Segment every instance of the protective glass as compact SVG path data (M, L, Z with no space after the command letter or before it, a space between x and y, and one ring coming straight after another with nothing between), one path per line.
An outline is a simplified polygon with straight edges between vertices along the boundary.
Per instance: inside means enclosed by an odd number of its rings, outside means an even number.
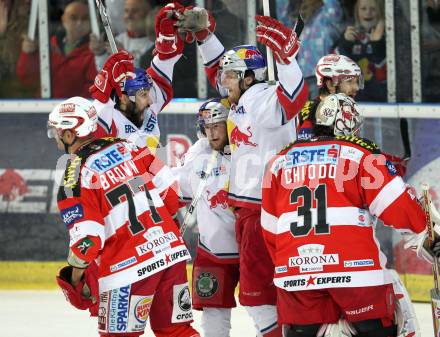
M240 79L240 73L236 71L232 70L228 70L224 71L220 71L219 74L219 81L216 83L220 83L222 86L227 87L232 83L238 83Z
M52 125L48 122L47 127L47 135L49 139L54 139L58 137L59 137L59 135L57 129Z

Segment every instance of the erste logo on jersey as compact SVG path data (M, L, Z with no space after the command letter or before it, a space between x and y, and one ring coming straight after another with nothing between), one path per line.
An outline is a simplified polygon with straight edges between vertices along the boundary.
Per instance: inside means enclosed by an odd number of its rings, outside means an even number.
M97 172L100 173L104 172L113 168L125 161L126 161L132 158L130 151L121 143L117 143L92 156L87 160L88 167Z
M286 155L285 168L288 168L306 165L319 164L337 164L339 154L340 146L336 144L328 145L313 146L292 148L292 149L288 151Z

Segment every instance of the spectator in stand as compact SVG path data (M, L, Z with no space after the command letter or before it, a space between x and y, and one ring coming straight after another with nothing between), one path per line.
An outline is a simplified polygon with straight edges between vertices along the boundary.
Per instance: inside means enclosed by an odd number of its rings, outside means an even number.
M336 49L337 53L347 56L357 62L361 69L364 77L365 87L357 97L357 101L369 101L382 102L387 100L386 71L386 58L384 13L383 0L357 0L354 9L354 25L348 25L343 36L340 40Z
M426 0L423 5L424 9L422 19L422 46L421 51L422 57L423 91L423 100L426 102L440 102L440 1L436 0Z
M119 48L126 50L134 56L135 67L139 67L144 68L148 67L151 60L151 54L154 47L154 17L160 7L158 7L153 10L148 0L125 0L124 5L124 13L123 17L126 31L116 35L115 40ZM111 52L107 43L92 34L90 36L90 48L95 55L96 69L101 70L104 63Z
M16 76L15 71L17 60L20 54L20 45L16 43L27 30L30 7L30 0L18 0L14 1L8 0L0 0L0 98L15 98L30 97L36 88L25 88L21 85Z
M90 50L88 44L88 36L90 32L90 27L88 7L87 3L80 1L73 1L67 5L61 18L63 30L51 37L50 45L52 88L52 98L64 98L74 96L90 97L88 89L93 83L97 73L94 61L94 55ZM16 68L16 72L20 82L24 85L33 86L39 84L40 72L38 46L36 42L31 40L25 35L22 44L22 48Z
M319 59L333 51L343 29L343 24L344 12L339 0L304 0L296 11L301 13L305 22L305 26L301 36L301 47L298 56L298 63L309 86L309 97L315 98L318 94L318 89L315 84L316 83L315 74L315 67ZM292 3L284 0L277 0L277 6L278 16L285 25L292 27L296 21L296 15L291 15L292 11Z

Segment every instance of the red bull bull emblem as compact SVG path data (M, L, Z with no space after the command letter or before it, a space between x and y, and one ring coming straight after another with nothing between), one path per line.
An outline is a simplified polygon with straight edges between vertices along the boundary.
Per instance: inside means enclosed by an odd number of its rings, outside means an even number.
M255 57L256 56L258 56L258 52L255 50L251 49L247 49L245 53L245 59L251 59Z
M228 192L222 189L221 189L210 198L209 196L211 191L207 190L207 199L210 204L210 209L216 208L219 204L223 209L227 209L229 206L227 200L228 202Z
M247 134L243 132L242 132L237 126L232 129L229 140L231 145L235 145L238 147L242 144L255 147L257 146L257 144L250 141L250 140L253 135L251 131L251 127L250 126L246 129L248 133Z

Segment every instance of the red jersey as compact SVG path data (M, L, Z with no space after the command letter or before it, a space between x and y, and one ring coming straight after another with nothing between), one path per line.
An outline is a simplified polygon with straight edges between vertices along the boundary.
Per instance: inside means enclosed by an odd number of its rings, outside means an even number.
M75 267L85 267L96 258L99 265L98 275L100 292L128 285L143 279L190 257L179 231L172 217L178 210L178 197L175 191L176 187L170 170L146 148L141 149L129 142L117 139L109 138L96 140L80 149L68 164L64 178L64 184L59 188L58 203L62 218L69 231L70 241L69 263Z
M263 201L262 220L263 234L275 266L274 285L289 291L306 290L339 287L354 287L371 286L393 283L384 273L386 258L380 251L379 243L374 236L373 217L377 217L401 232L420 233L425 229L425 221L424 212L399 175L393 164L382 155L374 143L360 138L343 136L334 138L321 137L295 142L272 160L263 183Z

